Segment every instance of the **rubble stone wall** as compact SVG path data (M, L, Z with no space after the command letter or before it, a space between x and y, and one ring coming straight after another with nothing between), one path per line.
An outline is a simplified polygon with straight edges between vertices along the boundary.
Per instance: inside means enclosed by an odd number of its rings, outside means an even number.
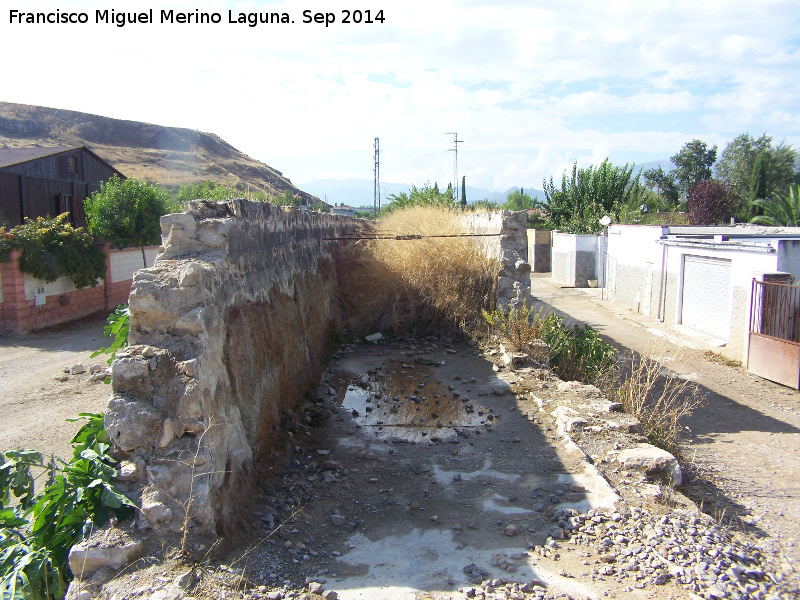
M211 533L234 524L250 488L257 459L270 453L278 442L289 443L298 426L295 416L318 381L334 341L338 295L334 260L335 238L352 231L358 221L345 217L283 209L270 204L233 200L225 202L195 201L186 204L186 212L161 217L163 249L153 266L136 272L130 297L130 346L118 354L113 366L113 391L104 422L113 441L127 456L121 474L141 501L139 527L180 532L184 525Z
M502 211L479 213L462 216L462 223L466 232L485 235L487 237L475 237L475 242L485 256L498 260L501 265L497 285L497 307L506 310L519 307L530 295L531 282L530 277L531 267L528 261L527 213L523 211Z

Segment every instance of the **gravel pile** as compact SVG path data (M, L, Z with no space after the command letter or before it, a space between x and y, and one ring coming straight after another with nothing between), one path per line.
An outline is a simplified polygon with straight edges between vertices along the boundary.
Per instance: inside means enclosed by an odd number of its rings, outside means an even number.
M592 563L585 561L593 580L613 579L620 583L630 582L629 589L643 589L652 585L676 584L701 598L734 600L796 598L796 586L789 581L793 575L793 567L787 563L776 569L767 565L767 556L755 545L734 540L728 531L701 513L677 510L668 515L655 515L636 507L609 514L591 510L584 515L561 509L557 511L555 518L569 544L590 548L600 553L600 557ZM558 543L551 541L549 546L534 548L543 556L553 552ZM585 552L587 558L593 555Z

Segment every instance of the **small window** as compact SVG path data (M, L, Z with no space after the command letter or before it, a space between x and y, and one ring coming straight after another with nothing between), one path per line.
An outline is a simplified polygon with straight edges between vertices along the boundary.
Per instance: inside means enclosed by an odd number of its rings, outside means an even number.
M73 174L78 172L77 163L77 157L73 156L69 156L69 169L70 173L74 173Z

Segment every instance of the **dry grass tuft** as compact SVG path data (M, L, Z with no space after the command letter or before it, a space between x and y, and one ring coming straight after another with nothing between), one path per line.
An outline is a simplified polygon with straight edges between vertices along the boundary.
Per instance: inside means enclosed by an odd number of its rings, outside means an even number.
M679 452L680 420L690 415L700 404L697 384L677 376L664 368L657 359L648 356L637 359L632 357L630 370L625 369L617 382L614 393L617 398L623 405L625 411L634 416L640 421L644 433L651 443L673 453Z
M458 328L470 332L480 324L482 308L491 308L499 263L481 256L470 238L447 238L426 236L457 235L463 233L457 212L437 207L415 207L392 213L376 225L377 232L383 236L423 236L419 239L388 239L364 240L339 249L337 258L344 325L355 334L375 329L398 333L416 330L420 332L438 331Z

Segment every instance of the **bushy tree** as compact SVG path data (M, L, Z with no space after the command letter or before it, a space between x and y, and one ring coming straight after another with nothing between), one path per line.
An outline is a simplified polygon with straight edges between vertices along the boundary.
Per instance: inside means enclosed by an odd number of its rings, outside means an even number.
M394 211L415 206L437 206L447 208L457 208L457 203L453 196L453 193L451 185L445 192L440 191L436 182L431 186L428 182L421 188L417 188L414 184L409 192L403 192L399 194L391 194L388 196L389 204L383 206L382 213L390 213Z
M143 260L146 267L145 246L159 244L161 239L160 217L169 212L169 198L167 192L158 186L148 184L136 178L121 179L115 174L109 181L101 185L101 189L85 199L84 204L89 231L93 234L106 240L113 246L120 249L128 247L141 247Z
M769 158L766 150L761 150L756 157L751 176L750 189L751 199L756 200L760 198L766 198L768 194L768 178Z
M677 205L679 201L680 195L674 171L665 172L660 165L658 168L651 169L644 171L643 175L645 184L649 189L655 189L656 193L659 197L663 198L665 202L660 204L668 203L673 206Z
M677 154L669 158L676 165L675 176L682 193L686 193L698 184L712 178L712 167L716 161L717 147L708 148L707 144L700 140L696 139L685 144Z
M542 204L538 200L525 193L522 189L511 192L507 197L506 201L503 205L503 209L514 211L533 209L538 207Z
M766 197L775 192L785 192L791 183L798 182L798 152L784 142L774 146L772 137L764 134L757 138L752 137L749 133L742 133L726 145L716 166L716 177L730 186L735 198L737 212L746 214L752 208L751 201L756 198ZM763 152L766 175L765 193L755 196L753 188L753 173L757 157Z
M634 165L613 166L607 158L600 166L578 169L577 162L573 165L572 174L570 178L563 174L560 189L556 187L552 177L549 182L543 181L546 200L547 224L548 228L557 229L571 233L597 233L603 229L598 220L607 214L618 222L620 212L627 206L639 202L644 191L638 183L638 177L633 177Z
M734 204L733 195L729 187L720 181L712 180L698 182L690 191L687 206L688 217L691 225L715 225L728 223L734 214Z

